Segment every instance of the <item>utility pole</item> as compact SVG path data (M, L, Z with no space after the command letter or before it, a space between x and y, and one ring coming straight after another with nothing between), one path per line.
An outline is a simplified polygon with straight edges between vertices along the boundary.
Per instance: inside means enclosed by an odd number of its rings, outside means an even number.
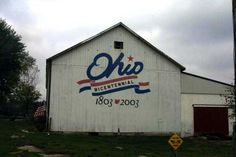
M233 156L236 157L236 121L235 123L236 119L236 106L235 102L236 96L236 76L235 78L236 74L236 61L235 57L236 55L235 51L236 47L236 15L235 17L236 13L236 4L235 0L232 0L232 4L233 20L233 24L234 40L233 39L234 43L233 53L234 61L234 117L233 132L232 144L234 145L232 147L233 151Z

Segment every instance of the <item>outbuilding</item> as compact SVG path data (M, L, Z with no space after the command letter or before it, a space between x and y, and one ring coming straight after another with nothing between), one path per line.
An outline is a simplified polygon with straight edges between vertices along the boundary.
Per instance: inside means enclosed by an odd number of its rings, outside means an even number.
M179 133L183 136L191 136L195 134L214 133L218 133L228 135L232 134L232 121L228 117L229 112L224 99L221 95L225 94L225 90L232 87L231 85L184 72L185 68L174 60L148 42L122 23L118 23L102 32L63 51L47 59L46 74L47 102L47 114L48 126L51 131L78 132L119 133L168 134L174 132ZM215 126L219 123L223 123L218 126ZM207 125L210 129L205 129ZM214 120L214 126L209 126L213 124Z

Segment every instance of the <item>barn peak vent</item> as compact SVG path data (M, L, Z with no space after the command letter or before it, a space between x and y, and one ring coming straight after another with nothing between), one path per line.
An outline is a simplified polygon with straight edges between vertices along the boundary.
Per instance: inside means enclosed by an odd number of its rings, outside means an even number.
M114 48L117 49L123 49L123 42L121 41L114 41Z

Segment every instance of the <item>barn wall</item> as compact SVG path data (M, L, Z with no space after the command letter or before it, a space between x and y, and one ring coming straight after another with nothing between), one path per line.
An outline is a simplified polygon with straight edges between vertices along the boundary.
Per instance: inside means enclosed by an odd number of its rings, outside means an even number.
M194 121L193 116L194 118L193 111L193 105L199 105L203 107L205 106L208 107L225 107L225 98L219 95L196 94L182 94L181 97L181 124L182 126L181 135L185 137L188 136L193 136L194 134ZM229 117L229 135L232 135L232 131L233 119L230 119ZM228 113L229 115L233 112L232 111L230 108Z
M56 131L71 131L94 132L123 132L153 132L160 133L181 132L180 99L180 69L175 65L142 42L121 27L115 29L53 60L52 61L51 83L50 106L51 130ZM125 55L124 62L125 66L130 63L126 58L130 55L134 57L134 61L142 61L144 65L144 69L138 76L138 81L148 81L151 92L143 94L135 94L134 89L130 89L110 94L104 95L104 99L113 100L113 105L109 107L103 104L101 105L95 104L99 96L92 96L90 91L86 91L79 93L80 87L76 82L87 78L86 71L88 67L93 61L94 57L101 52L105 52L112 56L114 61L122 51ZM114 103L115 100L123 100L121 99L139 101L138 107L127 105L119 105ZM113 41L124 41L124 49L120 50L114 49ZM98 74L107 66L107 60L100 62L101 67L93 71ZM116 68L109 78L115 78L119 77Z

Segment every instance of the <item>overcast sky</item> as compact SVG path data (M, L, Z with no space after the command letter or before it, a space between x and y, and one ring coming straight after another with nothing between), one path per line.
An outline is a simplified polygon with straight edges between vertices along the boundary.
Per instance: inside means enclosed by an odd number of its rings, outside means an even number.
M181 64L186 67L186 71L194 74L229 83L234 82L233 67L233 40L232 9L231 0L138 0L120 0L116 1L108 0L48 0L0 0L0 18L4 19L10 25L22 36L22 40L26 45L30 55L37 59L37 63L40 69L40 78L38 87L45 98L45 69L46 59L79 42L90 37L119 22L122 22L166 54Z

